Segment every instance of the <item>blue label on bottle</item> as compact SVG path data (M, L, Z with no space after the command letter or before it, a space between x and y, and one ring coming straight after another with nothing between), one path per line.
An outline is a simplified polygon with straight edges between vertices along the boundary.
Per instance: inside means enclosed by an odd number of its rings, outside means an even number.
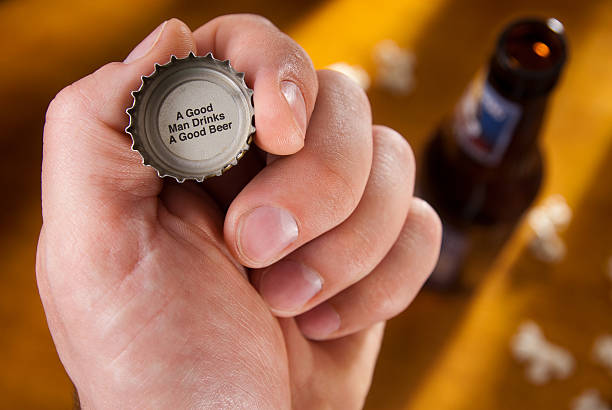
M470 87L458 105L455 115L455 133L459 144L466 153L483 165L492 166L499 164L510 142L521 115L521 106L503 97L489 84L485 82L483 87L481 81L477 81L474 85Z

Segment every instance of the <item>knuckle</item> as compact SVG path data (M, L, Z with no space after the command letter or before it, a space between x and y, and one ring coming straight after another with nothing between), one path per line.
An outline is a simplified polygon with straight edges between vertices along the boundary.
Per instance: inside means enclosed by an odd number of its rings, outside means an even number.
M369 100L365 90L361 87L353 80L346 75L336 71L323 69L325 70L319 70L319 75L327 82L332 85L337 92L342 94L347 98L346 100L351 102L354 110L361 114L367 113L367 115L371 115L370 113L371 109Z
M372 166L378 168L374 170L372 177L377 178L379 183L390 185L394 188L406 189L412 183L415 173L415 157L412 148L402 135L389 128L380 126L375 126L373 136L375 161Z
M103 95L102 90L107 86L104 79L115 77L117 72L125 68L124 64L119 62L112 62L101 67L91 74L63 88L53 99L50 103L46 115L46 120L55 119L78 118L77 114L87 113L96 116L98 112L99 107L104 106Z
M410 300L406 297L403 297L402 284L393 283L392 285L387 283L382 283L376 288L368 307L372 314L374 320L378 321L390 319L403 311L407 306Z
M316 168L322 170L322 178L325 178L325 182L327 197L327 204L328 208L336 217L341 216L343 220L353 212L360 200L363 189L360 185L358 179L345 175L345 171L338 169L323 158L320 158L316 161L320 164Z
M396 159L398 164L411 169L414 169L415 165L415 158L414 153L410 145L404 137L396 131L390 128L383 126L374 126L374 134L381 146L385 149Z
M360 169L365 164L370 164L372 160L372 147L373 141L371 121L371 112L369 100L363 89L345 75L331 70L318 70L319 90L317 97L317 107L323 107L320 112L325 112L325 116L332 121L327 121L326 126L330 133L327 143L331 146L337 145L337 152L345 151L344 160L355 165L355 169ZM369 174L371 165L368 165L366 175Z
M296 84L301 91L309 111L313 109L316 98L318 87L318 81L314 65L308 53L288 35L280 31L276 41L280 44L275 48L276 57L272 59L276 61L276 74L283 80L289 80Z
M172 17L167 21L166 25L171 25L176 27L181 31L187 32L191 35L191 31L185 22L178 18L174 17Z
M249 23L251 24L264 26L264 27L277 29L277 27L267 18L263 16L257 14L249 13L244 13L242 14L237 14L219 17L217 18L222 19L227 18L234 19L238 19L245 23Z
M299 84L302 83L316 81L316 76L314 66L310 57L303 48L288 35L279 31L280 36L278 39L279 44L276 48L276 52L279 57L277 59L281 65L279 69L281 76L285 76Z
M67 86L60 90L51 101L46 112L46 121L68 118L72 116L76 112L80 111L83 106L82 96L77 88L77 84L75 83Z
M358 273L357 277L359 278L366 275L368 271L372 270L379 261L380 263L382 248L385 242L380 240L380 235L376 232L371 232L375 226L362 227L354 227L351 239L352 243L346 247L346 253L342 255L347 262L346 270ZM354 251L358 248L358 252Z
M418 198L412 200L417 202L422 217L423 231L426 238L430 243L439 247L442 235L442 223L440 217L430 204L422 199Z
M422 250L419 270L424 274L429 274L433 270L438 259L441 244L442 232L442 226L441 219L433 208L425 201L416 197L412 199L409 219L412 218L411 229L403 229L403 236L409 236L406 239L407 246L418 246Z
M125 69L125 64L121 62L115 61L114 62L110 62L104 65L97 69L94 73L94 75L98 76L99 75L103 75L114 74L116 71ZM176 19L172 19L175 20L180 22L180 20Z

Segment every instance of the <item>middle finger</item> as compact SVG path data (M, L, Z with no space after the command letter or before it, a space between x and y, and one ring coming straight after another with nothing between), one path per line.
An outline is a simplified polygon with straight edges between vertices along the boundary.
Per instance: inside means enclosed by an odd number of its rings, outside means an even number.
M252 280L262 296L276 315L286 317L300 314L336 294L369 274L386 255L398 238L410 207L414 180L414 158L410 147L401 135L389 128L376 126L374 130L374 158L370 175L364 194L357 208L349 218L339 226L305 245L267 269L253 273Z

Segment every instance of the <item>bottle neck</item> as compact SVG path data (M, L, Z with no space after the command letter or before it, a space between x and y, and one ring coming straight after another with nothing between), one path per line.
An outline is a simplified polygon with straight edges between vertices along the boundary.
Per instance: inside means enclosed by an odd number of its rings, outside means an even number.
M506 89L500 86L493 74L489 72L486 76L479 76L468 89L464 96L455 109L453 125L453 133L461 150L477 164L486 168L496 169L506 165L512 160L519 158L529 152L537 151L537 137L540 130L547 103L548 93L516 99L509 95Z
M522 90L513 89L505 87L505 83L499 81L493 72L489 72L485 80L489 87L493 88L501 97L518 108L519 114L515 124L514 129L506 150L499 164L513 163L523 157L530 152L537 148L537 142L547 107L550 93L544 93L533 96L526 95Z

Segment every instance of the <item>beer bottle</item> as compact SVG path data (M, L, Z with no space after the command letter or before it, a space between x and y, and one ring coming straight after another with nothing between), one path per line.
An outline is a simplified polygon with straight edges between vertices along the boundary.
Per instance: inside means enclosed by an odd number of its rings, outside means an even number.
M470 243L474 226L498 226L513 227L537 195L542 179L543 159L537 140L546 109L549 95L557 83L567 57L567 48L563 25L557 19L522 19L508 25L501 35L486 70L474 80L456 106L454 112L440 127L426 148L424 164L419 180L419 192L437 209L443 222L443 241L440 259L429 281L430 285L447 288L457 283L461 268L474 243Z

